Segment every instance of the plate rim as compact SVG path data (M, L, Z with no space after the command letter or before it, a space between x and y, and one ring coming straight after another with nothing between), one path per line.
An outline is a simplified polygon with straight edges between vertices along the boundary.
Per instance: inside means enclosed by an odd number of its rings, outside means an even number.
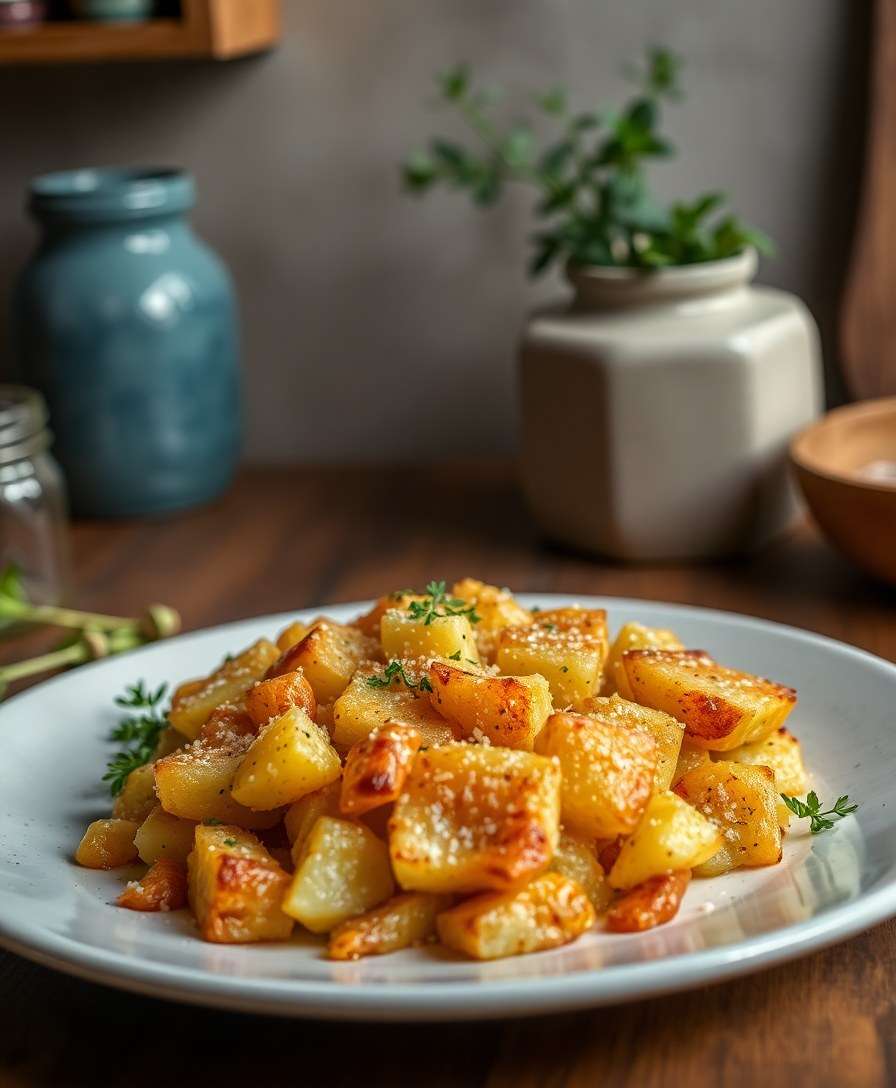
M528 978L465 981L344 983L325 980L252 978L236 975L217 975L202 969L169 965L84 944L36 925L19 924L0 916L0 947L62 973L143 995L210 1007L291 1017L398 1022L485 1019L544 1014L639 1000L723 981L791 960L850 938L896 914L896 879L884 877L885 883L806 920L725 945L642 962ZM888 671L896 681L896 664L859 647L807 629L756 616L703 606L608 595L528 592L516 595L523 602L576 602L595 607L656 609L658 613L694 614L761 631L770 627L797 640L820 644ZM180 640L222 634L233 628L282 622L328 610L363 610L371 601L348 601L259 615L195 630L132 651L127 658L161 651ZM47 688L68 682L69 672L12 696L0 706L0 720L7 706L38 698ZM110 658L79 667L77 674L108 667L119 659Z

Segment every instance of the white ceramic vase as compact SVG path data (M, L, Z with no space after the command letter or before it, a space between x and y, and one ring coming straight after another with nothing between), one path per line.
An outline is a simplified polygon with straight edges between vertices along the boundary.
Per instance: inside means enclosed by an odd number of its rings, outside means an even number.
M796 501L785 463L789 437L819 414L824 394L817 329L804 304L784 291L750 285L758 263L753 250L729 259L651 272L601 267L574 267L567 272L576 294L571 304L538 312L530 320L521 344L522 474L527 497L545 534L561 543L624 560L697 559L751 550L785 528L795 515Z

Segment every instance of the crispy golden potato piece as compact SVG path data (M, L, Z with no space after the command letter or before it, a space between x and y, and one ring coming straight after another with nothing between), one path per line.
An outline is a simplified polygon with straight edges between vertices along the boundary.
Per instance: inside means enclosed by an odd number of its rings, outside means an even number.
M414 619L406 610L390 609L382 615L380 629L380 638L384 654L388 659L454 658L466 664L479 665L480 660L472 625L466 615L437 616L428 624L422 619Z
M141 823L157 804L155 792L153 763L146 763L130 772L120 794L116 797L113 807L113 817Z
M400 793L414 759L423 742L419 732L411 726L392 723L382 726L350 749L343 772L340 803L341 813L348 815L358 815L394 801Z
M625 699L632 700L632 694L626 677L622 659L627 650L642 649L683 650L684 646L675 633L667 629L653 628L634 622L629 622L621 628L610 649L604 672L603 695L610 695L616 692Z
M372 731L390 721L395 721L414 727L422 736L424 745L430 747L450 742L456 738L455 729L433 706L425 692L409 688L398 674L387 680L384 668L364 669L357 672L344 692L334 704L332 737L334 744L343 752L369 736ZM416 685L425 674L425 668L420 662L400 661L404 674Z
M497 650L497 635L507 628L526 626L532 622L532 613L518 603L508 589L486 584L475 579L466 578L454 584L451 591L452 596L463 600L475 608L479 620L473 627L480 658L484 661L494 663Z
M536 877L523 888L509 892L476 896L438 915L437 926L439 937L446 946L480 960L488 960L553 948L574 940L594 924L595 913L586 893L576 882L556 872L547 872Z
M631 835L623 840L618 857L607 878L613 888L625 890L641 884L654 877L672 871L689 870L709 860L723 845L723 837L717 825L673 792L665 791L651 798L638 826Z
M761 740L779 728L796 703L796 691L774 682L719 665L700 651L633 650L623 653L623 664L635 701L666 712L684 723L691 743L711 750L725 751Z
M433 662L429 669L430 701L439 713L458 725L464 737L482 740L509 748L530 750L552 709L550 691L546 680L540 675L511 677L495 676L473 673L443 662Z
M562 831L556 851L549 867L549 871L557 872L579 884L585 892L595 911L601 913L606 910L612 897L612 891L602 867L597 859L593 841L581 838Z
M252 833L233 825L210 826L200 825L196 828L194 849L188 857L188 898L203 939L218 943L240 943L286 939L292 931L293 921L281 908L281 900L291 878Z
M355 619L352 625L358 628L366 635L373 638L379 639L381 631L381 621L384 614L390 610L406 610L411 602L416 600L422 601L424 596L410 591L398 590L379 598L368 612L364 613Z
M172 753L187 743L187 738L169 725L163 728L160 733L155 749L152 756L152 761L156 760Z
M711 757L706 749L694 746L685 737L681 747L670 785L672 789L688 772L709 762Z
M263 677L272 664L277 660L277 648L268 639L260 639L241 654L225 662L206 678L182 684L173 694L169 719L172 726L189 740L194 740L214 709L222 704L237 702L255 682Z
M314 624L301 641L286 651L267 673L269 678L301 670L312 689L318 703L326 704L338 698L348 685L354 673L363 662L376 660L380 657L379 644L356 628L321 619Z
M726 753L726 758L732 762L753 765L764 765L774 770L777 792L793 796L803 795L810 787L802 756L800 741L783 727L761 741L739 747Z
M96 869L111 869L129 864L137 858L137 849L134 843L134 837L140 825L130 820L114 818L94 821L87 828L75 853L75 859L80 866Z
M364 825L351 821L322 816L316 822L297 860L295 873L283 900L283 910L314 933L327 933L340 923L369 909L391 896L394 888L387 846Z
M565 825L583 835L595 838L610 838L633 831L641 817L653 789L657 761L656 742L649 733L631 729L608 720L597 720L586 715L552 714L536 742L536 750L543 755L557 757L562 771L562 818Z
M306 840L320 816L340 817L341 781L337 779L325 786L303 797L288 808L284 817L284 826L291 848L293 862L297 861Z
M187 904L187 873L184 863L167 858L161 858L154 863L140 880L129 882L117 899L117 905L132 910L147 912L166 912L180 909Z
M194 821L217 820L255 829L268 828L279 822L280 812L254 812L231 797L231 789L236 773L242 762L251 738L245 737L226 747L220 747L205 741L198 741L154 763L156 793L163 809L175 816Z
M657 759L655 779L655 789L660 792L670 787L685 733L684 726L668 714L633 703L616 694L608 698L590 698L583 703L583 712L599 720L607 720L631 729L638 729L648 732L654 737L657 747Z
M264 727L247 751L234 776L231 791L233 800L255 810L269 811L292 803L337 779L341 773L341 762L325 729L315 723L302 708L293 707Z
M723 836L723 846L711 858L694 869L695 875L713 876L737 867L752 867L776 864L782 857L782 841L778 810L779 796L776 789L774 772L767 767L739 764L728 761L706 763L689 772L676 785L675 792L719 827Z
M404 893L393 897L380 905L337 926L330 934L328 952L330 958L336 960L355 960L367 956L384 954L424 943L435 936L436 914L450 906L450 897L424 893Z
M240 743L241 738L256 734L257 726L245 709L245 703L243 699L236 703L226 703L214 709L200 730L198 739L207 742L210 746L229 747Z
M134 842L141 860L150 865L163 858L184 864L193 847L196 822L172 815L157 804L141 824L134 837Z
M606 926L609 931L623 933L644 931L669 921L677 914L690 880L690 871L684 870L656 876L631 889L612 906L606 915Z
M553 761L522 751L465 743L455 743L418 753L389 823L390 850L396 878L403 889L449 893L508 888L547 868L559 838L560 769Z
M278 634L276 641L277 647L281 654L285 653L302 640L310 629L311 625L300 621L295 621L291 623Z
M257 729L272 719L280 716L293 707L298 707L304 710L310 718L314 719L317 711L317 704L313 689L301 670L296 670L257 682L247 691L245 697L245 709Z

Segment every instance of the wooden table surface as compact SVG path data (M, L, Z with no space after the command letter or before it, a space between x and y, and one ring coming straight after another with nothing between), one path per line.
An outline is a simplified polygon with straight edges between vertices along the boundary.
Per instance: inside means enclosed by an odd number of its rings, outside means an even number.
M246 1017L136 997L55 974L0 952L0 1086L212 1084L216 1086L487 1086L491 1088L584 1088L591 1085L686 1086L764 1085L864 1086L896 1084L896 926L892 922L814 956L731 983L627 1006L518 1022L451 1025L342 1025ZM433 470L260 470L244 475L226 500L165 522L76 525L73 538L78 600L85 607L129 612L157 599L178 606L189 629L253 615L372 596L387 588L470 574L517 589L621 595L717 607L784 621L841 639L896 660L895 594L865 579L836 557L807 525L752 559L696 567L671 565L625 567L574 556L543 546L531 526L508 469L471 464Z

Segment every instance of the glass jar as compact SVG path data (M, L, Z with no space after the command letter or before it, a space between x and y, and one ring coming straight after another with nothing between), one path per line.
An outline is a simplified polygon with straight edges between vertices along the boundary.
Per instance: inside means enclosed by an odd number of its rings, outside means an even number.
M59 468L50 453L51 435L47 427L47 409L40 394L24 386L0 385L0 569L12 562L22 571L28 598L36 603L56 603L65 598L69 583L65 485Z

